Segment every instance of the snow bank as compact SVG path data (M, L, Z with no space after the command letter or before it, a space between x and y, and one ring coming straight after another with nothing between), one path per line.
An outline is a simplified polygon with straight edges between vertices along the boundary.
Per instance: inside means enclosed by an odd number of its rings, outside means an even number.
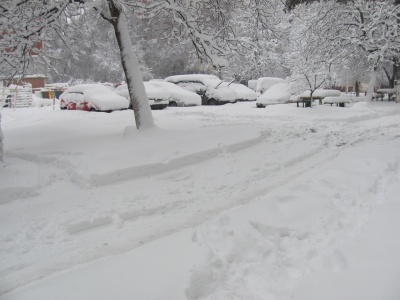
M53 105L53 99L48 99L39 97L33 94L32 97L32 106L38 107L51 106Z

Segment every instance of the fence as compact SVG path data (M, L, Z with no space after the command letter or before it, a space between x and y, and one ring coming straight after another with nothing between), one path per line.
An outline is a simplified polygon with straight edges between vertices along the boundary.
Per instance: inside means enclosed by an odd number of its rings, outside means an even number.
M12 86L14 87L6 87L0 88L0 106L1 108L5 107L14 108L31 107L33 99L32 96L32 88L30 87Z

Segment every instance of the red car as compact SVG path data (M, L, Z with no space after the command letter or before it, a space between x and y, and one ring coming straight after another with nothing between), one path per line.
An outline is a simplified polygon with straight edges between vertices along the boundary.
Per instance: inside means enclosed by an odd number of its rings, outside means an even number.
M101 84L82 84L75 86L69 87L65 92L60 95L60 109L76 110L95 111L110 112L116 110L128 109L129 103L127 99L115 93L112 89Z

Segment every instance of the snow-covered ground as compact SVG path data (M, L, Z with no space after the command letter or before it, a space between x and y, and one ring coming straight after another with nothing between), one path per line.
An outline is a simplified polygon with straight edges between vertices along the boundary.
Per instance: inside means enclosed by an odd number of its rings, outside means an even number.
M297 108L295 104L270 106L258 110L253 103L245 102L220 106L203 106L152 111L158 128L137 132L133 127L133 111L117 111L110 113L53 110L51 106L2 111L2 126L5 137L5 163L0 166L0 300L113 299L213 299L378 300L399 300L400 293L400 104L389 102L356 103L346 108L316 105L312 108Z

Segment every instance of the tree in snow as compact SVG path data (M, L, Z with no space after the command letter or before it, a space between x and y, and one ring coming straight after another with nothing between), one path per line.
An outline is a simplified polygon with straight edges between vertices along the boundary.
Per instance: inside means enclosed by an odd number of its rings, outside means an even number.
M125 81L124 73L121 65L121 61L118 47L112 27L97 14L91 14L87 13L74 18L70 23L68 29L72 29L65 33L59 33L61 37L57 37L50 41L47 49L52 49L53 56L50 60L52 67L48 69L51 73L51 77L54 82L85 82L89 83L96 82L120 82ZM152 72L144 60L143 42L137 39L133 47L140 63L140 68L143 79L152 79ZM130 24L129 31L131 39L137 36L136 29L137 27ZM68 41L64 44L63 40Z
M340 44L333 37L340 33L335 31L340 29L335 27L337 19L335 6L339 5L332 2L328 5L321 2L299 5L291 13L291 28L289 40L288 63L292 72L291 79L293 92L298 93L306 89L310 90L311 104L314 91L317 89L331 84L334 64L339 62L343 58L345 53Z
M370 82L368 88L367 96L371 99L377 76L378 71L385 63L396 64L399 56L400 42L400 30L399 26L400 18L400 6L394 4L392 0L374 1L365 1L357 0L349 3L344 11L344 25L347 30L347 34L340 37L349 44L357 46L371 64L371 73Z
M3 162L4 156L3 140L4 138L3 133L1 127L1 119L2 117L0 112L0 162Z
M282 3L278 1L265 0L267 1L249 1L236 9L232 14L232 23L237 41L237 46L234 50L230 58L230 65L223 71L234 78L239 78L242 80L256 79L260 77L270 76L283 78L289 75L285 62L285 48L287 40L288 30L288 25L287 18L284 12L284 7Z
M126 12L132 9L141 17L153 20L162 20L169 25L166 31L171 39L180 40L189 39L194 47L198 56L209 59L215 67L227 66L227 61L222 57L227 55L226 44L226 38L230 27L226 24L225 13L227 8L230 4L230 0L189 0L185 1L175 0L138 1L130 0L29 0L4 0L0 5L0 30L2 34L2 39L0 45L1 56L0 65L5 75L11 78L17 74L26 70L26 65L32 62L32 54L42 54L36 43L46 39L46 35L55 32L62 32L74 17L86 13L95 12L112 25L119 48L121 57L121 63L124 71L134 113L137 128L152 127L154 123L143 83L137 56L134 52L130 38L126 20Z

